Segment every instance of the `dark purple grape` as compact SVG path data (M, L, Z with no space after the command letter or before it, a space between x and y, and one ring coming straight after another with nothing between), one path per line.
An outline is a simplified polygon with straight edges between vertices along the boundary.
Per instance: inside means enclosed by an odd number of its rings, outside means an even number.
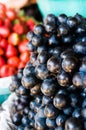
M56 46L54 47L58 46L59 42L59 40L56 35L51 35L51 37L49 39L49 45L52 46Z
M39 118L35 118L35 128L39 130L42 130L46 129L46 125L45 118L41 118L37 117Z
M57 20L55 16L56 15L50 14L48 14L44 22L46 24L50 24L55 25L57 21L55 20Z
M58 17L58 21L63 24L67 22L67 18L66 14L60 14Z
M25 126L29 125L30 120L29 120L28 116L24 115L26 116L23 116L22 120L22 124Z
M34 111L29 110L28 114L27 112L28 116L28 117L30 120L34 118L35 114Z
M41 91L41 84L39 84L41 83L37 84L30 89L31 96L32 95L36 95L40 93Z
M27 49L32 52L36 50L36 48L32 43L32 42L31 40L28 44L27 42Z
M62 109L66 107L67 107L68 103L69 103L69 99L65 96L67 95L61 94L56 94L56 95L53 100L54 106L59 109L61 110Z
M81 35L85 33L86 33L86 29L85 25L78 25L77 30L76 28L76 33Z
M16 113L12 116L12 120L14 124L18 126L19 125L21 124L21 120L22 118L21 114L17 113Z
M45 105L46 105L52 102L52 98L51 98L47 96L43 96L42 100L42 104Z
M44 52L42 52L38 54L37 59L38 63L41 64L45 64L47 62L48 58L48 53Z
M82 121L81 123L80 119L74 118L72 117L68 119L65 124L65 130L82 130L83 129L82 125Z
M85 73L83 72L79 72L75 73L75 75L73 77L73 81L72 79L73 84L77 87L84 87L84 80L83 82L85 75Z
M46 24L45 27L46 32L49 33L56 32L56 26L55 25L53 26L52 27L53 23L52 24L50 23L51 24Z
M42 84L41 89L42 93L46 96L51 96L55 94L56 93L56 89L58 89L58 87L56 83L54 82L56 81L50 78L48 78L44 80Z
M67 20L67 25L71 28L73 28L77 27L78 24L78 20L74 17L69 17Z
M61 65L60 61L57 57L53 56L47 61L47 67L50 72L55 73L59 73L61 70Z
M45 29L43 25L39 24L40 25L36 25L34 28L34 32L36 35L43 34L45 33Z
M57 126L64 126L66 119L67 121L67 116L63 114L59 114L56 119L56 122Z
M33 35L32 42L33 46L37 47L41 45L42 43L42 37L39 35L35 35L34 37Z
M24 126L23 125L19 125L21 126L18 126L18 130L24 130Z
M24 76L22 77L22 81L21 81L23 86L27 89L28 89L34 86L35 84L36 86L37 81L36 77L34 75L30 75L28 76Z
M77 13L76 13L75 17L78 21L78 23L83 23L85 20L83 16Z
M52 105L54 104L49 103L51 104L46 105L44 111L45 116L48 118L53 119L57 116L59 111Z
M71 73L74 72L75 68L76 70L77 64L77 59L76 58L71 56L72 57L65 58L62 62L62 68L63 68L65 72Z
M57 75L57 80L60 86L66 87L70 85L71 85L71 76L67 73L64 71L61 72L61 73Z
M74 53L72 49L68 49L64 51L61 53L61 58L64 59L69 57L74 56Z
M54 129L56 130L64 130L64 128L59 126Z
M35 69L35 71L37 78L38 78L42 80L46 79L49 75L49 72L47 68L46 64L40 64L42 65L38 65Z
M73 111L72 116L76 118L81 118L81 109L79 108L77 108Z
M78 53L79 54L86 55L86 42L80 42L78 43L73 46L74 50L74 52Z
M34 35L35 34L31 31L29 32L28 32L26 36L29 41L31 41Z
M56 126L56 120L54 119L47 118L46 121L46 125L50 128L55 128Z
M72 115L73 109L71 106L66 108L63 110L63 111L65 115L70 116Z
M83 57L83 58L80 65L79 71L84 72L86 72L86 57Z
M63 35L67 35L69 32L69 27L65 24L61 24L58 29L58 33L63 36Z

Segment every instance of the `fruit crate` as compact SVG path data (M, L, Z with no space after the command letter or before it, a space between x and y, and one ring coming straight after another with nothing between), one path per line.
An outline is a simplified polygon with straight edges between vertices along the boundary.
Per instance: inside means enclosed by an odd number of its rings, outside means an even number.
M10 94L9 88L8 88L11 82L11 77L8 77L4 78L0 78L0 104L1 104L7 99Z

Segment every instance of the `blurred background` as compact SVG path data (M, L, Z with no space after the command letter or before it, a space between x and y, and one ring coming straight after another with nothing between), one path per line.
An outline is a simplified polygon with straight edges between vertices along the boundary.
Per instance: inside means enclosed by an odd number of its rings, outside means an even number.
M36 0L0 0L0 77L7 77L12 75L16 73L19 68L24 68L24 67L29 59L30 55L29 51L27 51L26 45L28 41L28 40L26 37L27 32L32 31L35 25L39 23L42 23L43 18L41 13L36 2ZM23 60L24 59L26 60Z
M17 11L23 9L25 11L26 15L33 16L36 20L41 21L42 21L42 14L41 14L37 4L37 1L35 0L0 0L0 4L1 3L5 5L7 6L5 7L11 8Z
M36 0L0 0L0 105L4 100L8 99L7 98L10 94L8 87L11 82L11 76L15 74L20 68L24 68L24 67L29 60L30 58L30 53L27 49L26 46L27 42L29 42L27 38L26 37L27 32L32 31L35 25L39 23L42 23L43 18L41 13L38 7L37 2Z

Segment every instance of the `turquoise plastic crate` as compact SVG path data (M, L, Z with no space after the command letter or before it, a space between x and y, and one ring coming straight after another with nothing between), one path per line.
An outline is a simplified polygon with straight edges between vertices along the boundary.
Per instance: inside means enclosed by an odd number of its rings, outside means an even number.
M2 104L8 97L10 95L9 86L11 82L11 77L7 77L5 78L0 78L0 104Z
M37 0L38 6L44 18L45 17L46 17L47 14L52 13L56 15L57 16L62 13L64 13L68 15L68 16L72 16L76 14L77 13L82 14L80 15L86 16L86 0Z

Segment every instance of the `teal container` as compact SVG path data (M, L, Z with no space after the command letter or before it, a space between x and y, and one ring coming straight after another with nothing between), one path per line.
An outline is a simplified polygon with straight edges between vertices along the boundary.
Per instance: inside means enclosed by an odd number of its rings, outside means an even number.
M69 16L73 16L77 13L82 14L80 15L86 16L86 0L37 0L38 6L44 18L45 17L47 16L45 15L52 13L56 15L57 16L62 13L64 13L68 15Z
M8 98L10 94L9 87L9 86L11 82L11 77L6 77L8 78L0 78L0 105Z

